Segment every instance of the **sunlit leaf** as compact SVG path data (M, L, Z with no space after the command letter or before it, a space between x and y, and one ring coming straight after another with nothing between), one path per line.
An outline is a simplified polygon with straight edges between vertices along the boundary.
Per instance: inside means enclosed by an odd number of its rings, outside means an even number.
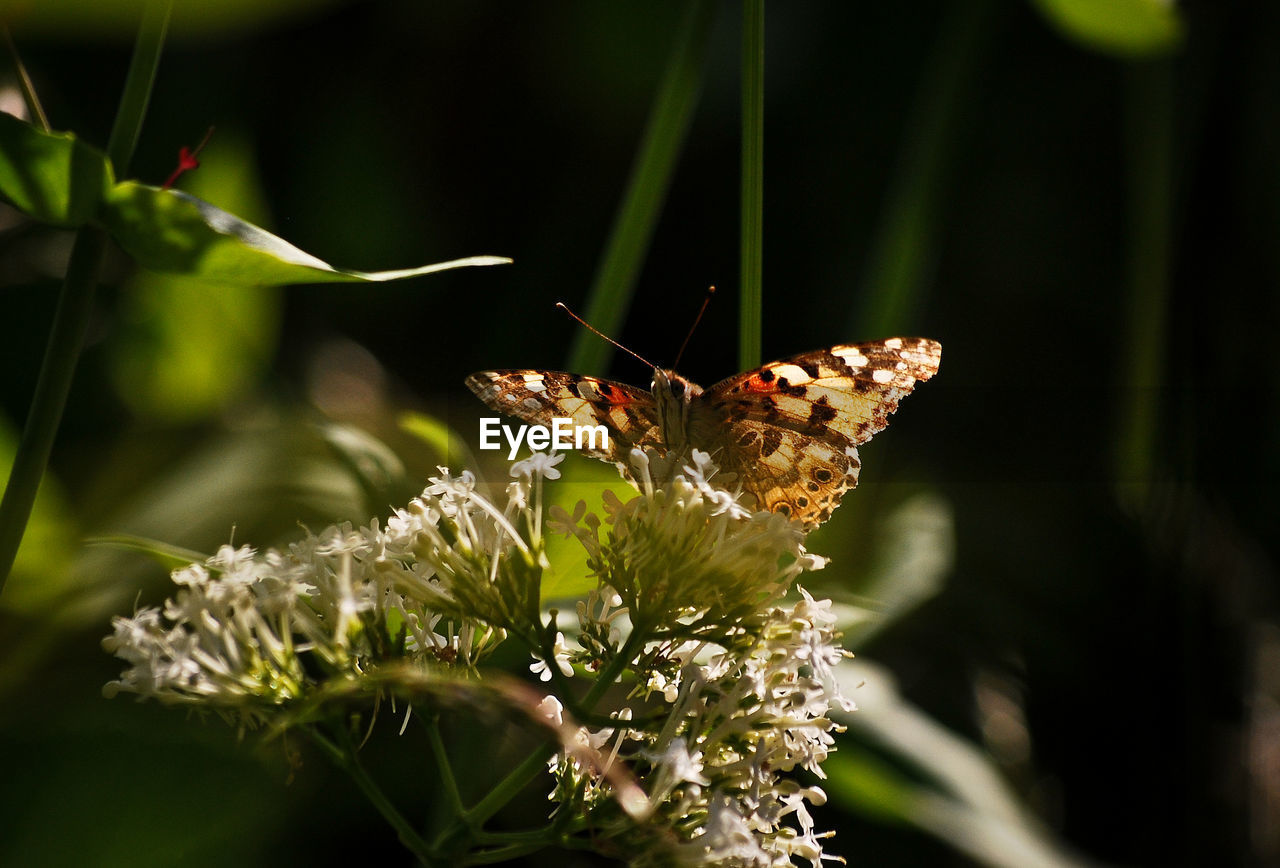
M1176 6L1171 0L1034 0L1042 13L1065 35L1095 50L1126 56L1138 56L1160 54L1176 48L1180 44L1183 34L1183 25Z
M48 133L8 114L0 113L0 197L33 219L63 227L73 227L86 223L94 217L107 190L113 182L112 171L104 153L82 142L70 133Z
M492 256L476 256L407 269L369 273L335 268L265 230L203 200L174 189L163 189L135 182L124 182L111 189L103 208L103 221L118 243L146 268L199 280L248 285L278 285L300 283L383 281L397 280L462 267L510 263L509 259Z

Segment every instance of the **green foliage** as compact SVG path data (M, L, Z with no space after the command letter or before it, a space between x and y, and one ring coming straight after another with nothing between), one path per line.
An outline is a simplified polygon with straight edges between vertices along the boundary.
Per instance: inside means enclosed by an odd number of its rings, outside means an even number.
M1068 37L1091 49L1123 57L1138 57L1164 54L1180 46L1183 36L1183 24L1176 4L1170 0L1035 0L1036 5L1049 21Z
M280 296L278 290L228 281L194 281L182 276L140 270L121 290L119 326L108 348L111 376L119 396L137 416L160 423L186 423L215 414L256 385L274 354L279 332ZM197 191L209 191L237 212L256 216L265 212L249 149L243 142L224 132L219 138L219 160L209 162L190 177Z
M0 115L0 196L34 219L69 228L92 223L104 225L119 244L147 269L215 283L258 286L304 283L383 281L399 280L461 267L510 263L505 257L477 256L412 268L370 273L336 268L238 216L181 191L154 187L133 181L112 183L113 173L106 155L66 133L47 133L7 115Z
M8 114L0 113L0 197L35 220L62 227L75 227L87 223L98 214L106 193L114 182L111 168L103 152L81 141L74 134L44 132Z
M73 581L71 566L75 556L74 549L67 542L77 537L75 515L60 484L51 476L46 476L40 485L26 530L13 567L13 581L0 600L0 607L15 612L37 614L53 599L68 588ZM16 438L8 425L0 422L0 465L4 479L8 478L16 445Z

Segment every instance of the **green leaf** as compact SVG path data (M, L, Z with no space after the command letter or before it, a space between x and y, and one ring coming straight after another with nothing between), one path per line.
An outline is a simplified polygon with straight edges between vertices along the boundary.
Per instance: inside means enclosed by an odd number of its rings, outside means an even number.
M1169 0L1034 0L1042 13L1066 36L1092 49L1119 56L1132 57L1162 54L1179 47L1183 36L1183 25L1175 4Z
M506 257L478 256L407 269L369 273L335 268L261 228L187 193L130 182L116 185L107 195L102 214L105 225L121 246L147 268L200 280L245 285L277 285L301 283L383 281L397 280L455 268L510 263Z
M76 227L92 220L114 179L110 165L103 152L80 141L73 134L45 132L11 115L0 113L0 197L35 220L63 227Z

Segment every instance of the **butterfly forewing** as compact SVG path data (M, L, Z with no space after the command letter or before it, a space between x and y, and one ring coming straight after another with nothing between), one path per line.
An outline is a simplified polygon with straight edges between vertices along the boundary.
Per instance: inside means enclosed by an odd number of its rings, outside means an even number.
M736 473L745 490L754 495L762 508L787 514L812 528L828 518L845 491L856 485L860 464L855 447L883 429L900 401L920 381L930 379L939 367L941 348L937 342L918 338L894 338L884 341L837 346L784 359L729 378L706 390L697 420L691 424L695 441L718 429L722 447L716 457L723 468Z
M527 370L481 371L468 377L465 384L491 409L551 428L553 418L570 418L575 425L592 427L603 424L608 432L608 446L604 449L583 449L583 453L602 460L624 462L629 451L633 446L663 448L655 401L650 392L617 382L591 377L558 372Z

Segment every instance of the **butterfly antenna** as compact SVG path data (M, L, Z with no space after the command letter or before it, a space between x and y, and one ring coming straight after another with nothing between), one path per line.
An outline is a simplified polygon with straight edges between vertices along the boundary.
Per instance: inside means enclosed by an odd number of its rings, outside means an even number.
M673 368L677 367L690 340L709 304L715 291L715 285L709 287L699 311L677 354L672 366Z
M562 302L556 302L556 306L564 311L571 317L576 320L594 334L627 353L635 358L650 368L656 369L657 366L640 356L638 354L605 335L597 329L580 317L570 309Z

